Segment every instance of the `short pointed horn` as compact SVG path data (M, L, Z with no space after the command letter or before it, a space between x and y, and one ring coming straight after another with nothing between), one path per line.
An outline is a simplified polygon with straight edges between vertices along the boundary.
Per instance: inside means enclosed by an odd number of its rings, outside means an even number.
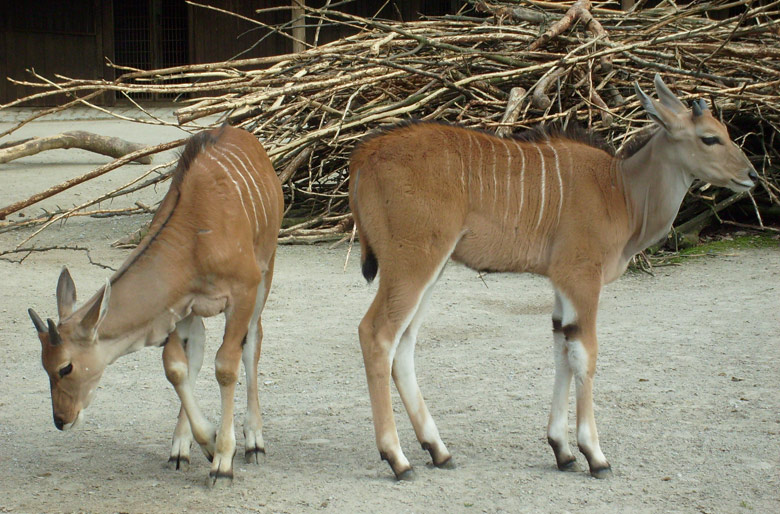
M709 111L709 107L707 103L704 99L699 99L699 103L702 110L703 111Z
M56 324L54 322L51 318L47 319L49 338L51 346L57 346L62 344L62 340L57 330Z
M40 333L46 333L48 330L46 324L42 320L38 314L31 308L29 308L28 313L36 329Z
M698 117L702 115L703 113L700 104L696 101L694 100L692 104L692 109L693 115L694 117Z

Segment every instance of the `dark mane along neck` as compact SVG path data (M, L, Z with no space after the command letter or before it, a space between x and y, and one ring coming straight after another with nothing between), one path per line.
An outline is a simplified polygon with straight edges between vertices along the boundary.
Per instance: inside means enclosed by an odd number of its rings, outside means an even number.
M651 126L640 131L629 139L619 150L616 155L620 159L627 159L633 156L648 144L648 143L658 131L657 127Z
M563 139L584 144L606 152L611 156L615 156L615 151L613 147L596 133L587 130L576 124L570 124L565 127L555 125L549 127L542 125L537 126L530 129L513 134L510 137L517 140L527 142L540 142L553 139Z
M611 156L616 156L615 148L594 132L585 129L575 123L571 123L564 127L558 124L548 126L540 125L504 137L525 142L540 142L553 139L563 139L584 144L606 152ZM431 121L415 120L406 120L401 122L380 127L361 140L356 149L361 146L380 136L393 132L421 125L440 125L465 129L495 137L503 137L484 129L466 127L462 125L438 120Z

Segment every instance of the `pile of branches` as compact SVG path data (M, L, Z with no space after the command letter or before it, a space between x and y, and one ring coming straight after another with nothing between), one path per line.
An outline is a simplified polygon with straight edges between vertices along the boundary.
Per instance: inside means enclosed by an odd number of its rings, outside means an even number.
M749 156L762 178L751 194L697 186L684 205L676 224L684 232L697 232L720 212L721 221L778 231L766 218L780 203L780 1L712 0L677 7L672 1L646 10L641 0L629 13L593 6L590 1L563 2L470 0L458 14L407 23L362 18L327 8L305 8L309 23L349 25L354 35L295 54L146 71L125 69L116 82L41 77L23 84L39 88L41 92L0 108L64 92L75 99L58 107L35 114L1 136L49 112L84 104L103 110L89 101L105 92L118 92L131 100L136 93L179 94L183 105L175 113L178 125L192 132L227 122L250 130L263 142L284 185L288 217L297 223L282 230L283 242L339 239L350 227L347 193L348 157L362 136L382 125L409 119L442 120L504 134L542 123L578 123L592 129L617 148L649 124L632 90L635 80L650 92L654 73L659 73L684 102L705 97ZM171 168L158 167L134 182L77 207L82 210L102 200L130 193L165 180ZM88 174L90 179L137 158L182 144L175 140L132 153ZM73 209L28 222L52 221L76 213ZM166 124L150 115L136 122ZM265 27L272 32L286 34L285 27ZM14 210L0 209L0 219ZM128 212L149 212L140 208Z

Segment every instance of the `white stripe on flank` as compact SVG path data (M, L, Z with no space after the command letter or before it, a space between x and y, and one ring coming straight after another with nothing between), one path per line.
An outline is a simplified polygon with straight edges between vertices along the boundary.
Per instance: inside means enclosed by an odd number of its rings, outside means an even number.
M477 179L479 180L479 200L480 206L482 205L483 187L482 188L481 173L482 159L483 157L481 145L478 137L475 135L475 139L477 143L477 147L479 151L479 156L477 161L476 172Z
M246 209L244 200L239 186L237 182L235 181L225 165L219 160L212 156L208 151L204 153L212 160L218 164L224 171L227 176L234 185L238 194L241 205L245 213L247 220L250 224L252 223L249 215ZM256 219L255 223L258 221Z
M546 142L547 144L553 152L555 159L555 164L557 176L559 184L559 204L557 214L556 227L560 219L561 212L563 201L563 192L562 179L560 171L559 158L558 153L548 139Z
M535 230L539 228L543 215L544 211L545 197L545 177L546 173L545 164L545 160L541 149L536 143L532 143L537 150L539 154L541 162L541 197L539 211L539 217L535 226Z
M461 167L461 178L460 176L462 188L463 191L467 191L465 179L465 173L466 173L464 160L463 159L463 154L459 151L458 151ZM470 137L469 140L469 153L466 155L470 155Z
M493 205L494 209L497 201L497 177L496 173L497 163L497 159L496 150L493 141L492 137L487 140L490 142L492 157L492 172L494 184L493 199Z
M247 190L254 214L255 223L254 224L256 231L259 231L259 218L256 209L256 202L253 194L248 182L231 158L227 155L227 151L221 147L215 146L214 151L218 153L232 165L233 170L243 182L247 189ZM232 154L236 159L238 159L238 157Z
M471 178L472 170L474 167L471 158L473 155L473 141L471 132L467 131L466 133L468 137L469 145L468 149L469 163L470 167L467 173L468 181L467 189L469 194L469 201L471 197Z
M521 214L524 201L524 179L525 163L525 159L523 150L521 146L517 140L513 139L513 142L520 152L521 158L520 186L520 200L517 214L519 218Z
M508 224L508 220L510 200L510 189L511 169L511 165L512 159L511 152L509 148L506 143L504 138L499 139L504 147L507 155L506 170L506 192L505 207L504 226L506 227Z
M266 210L264 206L264 197L262 193L263 189L259 186L254 177L251 171L247 165L246 165L244 160L238 159L244 169L246 174L252 182L259 196L259 201L261 208L263 212L264 219L267 226L268 220ZM247 155L239 146L232 143L225 143L225 146L229 146L235 148L237 152L239 152L246 158L247 162L252 162ZM233 153L226 150L227 151L232 154Z

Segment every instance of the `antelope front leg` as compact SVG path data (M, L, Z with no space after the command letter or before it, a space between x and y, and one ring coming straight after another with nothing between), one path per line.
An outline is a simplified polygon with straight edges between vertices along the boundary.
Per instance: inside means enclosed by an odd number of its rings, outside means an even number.
M180 322L177 326L177 332L181 338L186 354L186 359L188 367L188 381L194 386L203 360L203 352L205 341L205 330L202 318L193 316ZM174 431L170 456L168 465L171 469L182 470L188 469L190 461L190 447L193 438L189 420L183 404L180 409L176 427Z
M594 327L586 332L584 330L579 340L577 334L567 335L569 363L574 373L576 393L577 438L579 448L588 461L591 475L596 478L605 478L611 475L611 467L601 450L594 416L592 395L598 347Z
M555 364L555 378L553 396L547 431L548 441L554 452L558 469L562 471L579 471L579 467L569 445L568 438L568 397L572 376L572 370L569 364L567 347L562 325L562 321L558 299L556 294L556 310L553 315L554 360Z
M163 362L167 378L174 387L181 401L188 420L187 426L209 460L213 459L215 448L215 436L216 432L213 426L203 415L194 398L189 373L189 366L182 340L178 333L175 331L170 334L163 351ZM181 412L177 426L176 433L181 434L184 430ZM180 441L179 448L184 447L184 441ZM187 443L187 453L189 453L189 443Z
M555 452L559 468L564 470L575 462L567 441L567 397L571 376L575 379L576 397L577 439L579 448L588 461L591 475L596 478L605 478L611 474L611 468L600 448L593 409L592 393L598 348L595 319L598 303L600 278L596 277L590 281L586 280L588 274L583 272L576 287L569 287L565 290L556 288L556 299L553 319L556 350L556 371L555 388L548 432L550 443Z
M231 484L233 477L233 460L236 450L236 441L234 427L234 402L235 386L237 382L242 353L242 342L247 334L248 325L252 316L253 301L247 302L238 301L233 308L226 311L226 324L223 342L217 353L215 363L215 372L220 391L222 412L220 425L216 437L216 446L208 481L210 487Z

